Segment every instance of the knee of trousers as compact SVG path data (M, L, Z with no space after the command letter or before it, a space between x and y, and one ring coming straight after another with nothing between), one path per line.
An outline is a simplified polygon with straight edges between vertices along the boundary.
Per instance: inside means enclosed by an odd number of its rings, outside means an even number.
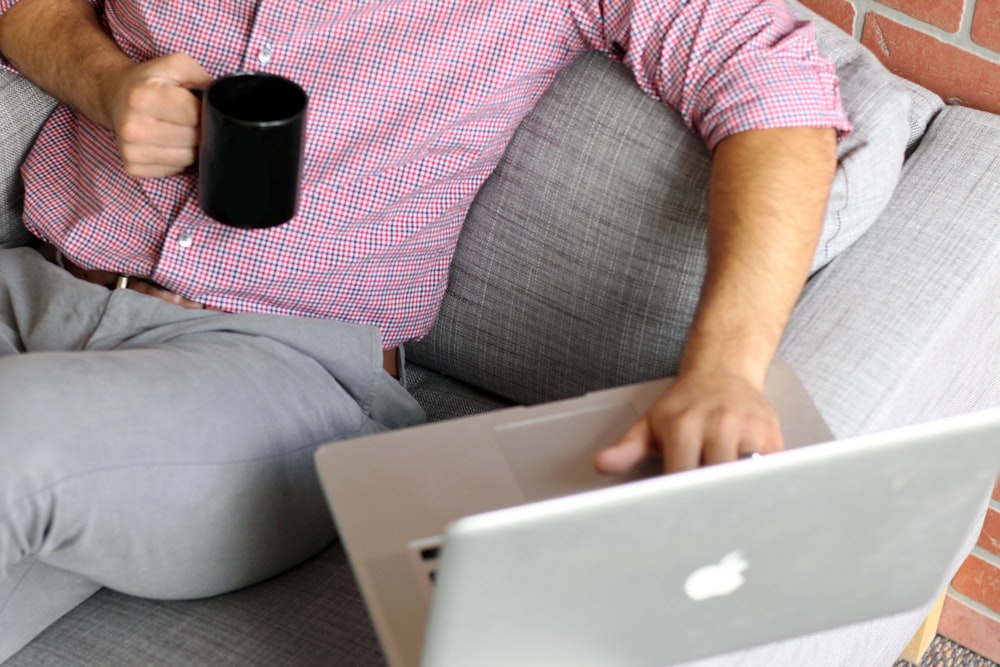
M28 354L0 358L0 571L29 557L123 592L155 598L184 598L217 594L272 576L318 551L333 538L332 523L311 458L318 443L383 428L348 394L331 370L286 345L255 336L234 336L211 332L181 336L169 345L146 345L127 350Z
M178 599L210 596L255 583L287 569L322 549L334 537L333 525L313 468L311 448L272 458L224 464L169 464L120 467L94 467L31 490L19 483L20 495L0 497L0 578L9 567L32 557L127 594L162 599ZM22 475L31 478L37 471L23 468Z

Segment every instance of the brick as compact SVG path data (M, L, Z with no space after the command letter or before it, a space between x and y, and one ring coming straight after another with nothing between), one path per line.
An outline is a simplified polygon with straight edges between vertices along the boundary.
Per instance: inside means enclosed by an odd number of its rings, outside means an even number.
M946 598L938 630L940 634L966 647L991 661L1000 663L1000 617L986 616L950 596Z
M802 3L847 33L853 36L854 32L854 25L857 14L855 6L847 0L802 0Z
M992 508L988 510L980 536L976 545L996 555L1000 556L1000 512Z
M890 70L935 92L951 104L958 104L1000 114L1000 64L994 63L930 36L902 25L884 16L869 11L865 18L862 41Z
M950 32L956 32L960 30L964 7L964 0L935 0L931 3L926 0L876 0L881 4L897 9L917 19L931 24Z
M971 36L976 43L1000 53L1000 0L978 0L973 17Z
M965 561L959 569L951 583L954 589L965 596L982 604L996 612L1000 619L1000 568L972 554Z

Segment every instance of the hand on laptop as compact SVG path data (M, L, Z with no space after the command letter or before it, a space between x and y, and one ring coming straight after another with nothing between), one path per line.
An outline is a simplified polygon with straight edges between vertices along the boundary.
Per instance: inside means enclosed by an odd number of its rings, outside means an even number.
M601 451L594 459L595 469L604 474L623 474L649 456L662 456L665 473L676 472L737 459L755 452L765 454L783 449L783 440L777 415L760 388L738 375L694 372L680 376L618 443Z

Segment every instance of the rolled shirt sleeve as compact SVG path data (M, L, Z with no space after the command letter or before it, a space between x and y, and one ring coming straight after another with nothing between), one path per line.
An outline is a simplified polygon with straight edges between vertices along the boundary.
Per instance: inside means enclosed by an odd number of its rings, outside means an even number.
M573 9L582 33L592 46L621 59L632 70L641 89L677 110L688 127L702 136L710 151L725 137L747 130L780 127L833 127L842 136L852 128L841 103L835 69L826 57L818 52L813 25L796 20L781 0L679 0L671 3L660 0L579 0Z

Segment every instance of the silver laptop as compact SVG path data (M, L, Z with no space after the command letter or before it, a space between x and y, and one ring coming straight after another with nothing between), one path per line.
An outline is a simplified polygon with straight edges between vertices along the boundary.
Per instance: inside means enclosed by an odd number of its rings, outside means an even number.
M669 380L638 384L533 407L520 407L325 445L317 453L318 471L385 655L393 667L574 665L666 665L719 654L911 609L934 599L945 586L944 573L977 508L983 507L1000 467L1000 409L836 443L790 367L776 361L765 388L781 419L788 452L667 476L655 475L657 462L624 480L594 474L590 457L619 436L665 388Z

